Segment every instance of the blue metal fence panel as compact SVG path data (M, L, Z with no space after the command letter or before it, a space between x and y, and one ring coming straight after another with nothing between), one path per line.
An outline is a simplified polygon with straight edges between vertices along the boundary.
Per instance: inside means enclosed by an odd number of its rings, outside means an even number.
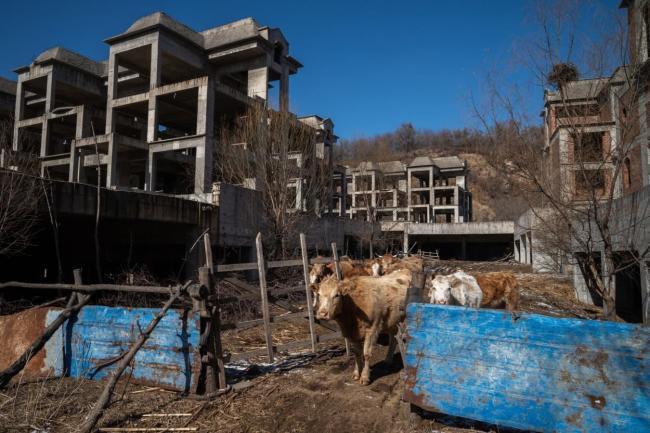
M59 333L53 337L62 347L62 361L57 366L57 374L63 374L65 369L71 377L83 377L91 379L102 379L115 369L116 363L102 368L98 368L104 362L112 359L129 349L160 309L89 306L83 308L75 320L66 322ZM159 323L145 344L135 356L132 372L127 371L136 381L181 390L189 391L194 380L193 367L198 364L199 322L198 315L191 313L185 314L178 310L169 310ZM58 312L53 311L48 321L54 320Z
M650 328L639 325L598 321L555 318L524 313L516 318L506 311L468 309L460 307L425 304L409 304L407 311L407 352L404 357L406 384L404 399L424 409L509 427L546 432L626 432L633 433L650 432Z

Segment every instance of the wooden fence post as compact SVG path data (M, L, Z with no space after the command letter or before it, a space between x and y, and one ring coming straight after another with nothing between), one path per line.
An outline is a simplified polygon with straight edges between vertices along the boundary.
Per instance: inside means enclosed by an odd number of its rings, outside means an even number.
M336 243L332 241L331 245L332 251L332 258L334 263L337 280L342 281L342 274L340 266L337 248ZM349 359L350 353L350 348L349 343L347 338L344 339L345 343L346 355Z
M316 336L314 326L314 319L311 288L310 286L309 273L308 252L306 244L306 238L304 233L300 233L300 242L303 266L304 279L305 285L307 309L308 313L309 324L312 352L316 352Z
M337 247L335 242L331 242L332 254L332 259L334 263L335 268L336 276L339 281L342 280L342 275L338 254Z
M226 380L225 369L220 331L220 307L218 298L218 294L216 290L216 277L213 260L211 239L209 231L204 234L204 248L205 252L206 266L209 271L209 277L208 281L209 295L208 310L210 317L212 330L211 341L212 352L216 358L216 363L218 370L218 383L220 389L225 389L227 385Z
M265 335L266 342L269 361L271 364L274 360L273 349L273 344L270 326L270 317L268 300L265 263L264 258L261 233L258 233L256 239L257 258L262 310L263 316Z
M210 235L207 231L204 235L204 249L205 253L206 265L209 269L211 274L214 274L213 258L212 253L211 240Z

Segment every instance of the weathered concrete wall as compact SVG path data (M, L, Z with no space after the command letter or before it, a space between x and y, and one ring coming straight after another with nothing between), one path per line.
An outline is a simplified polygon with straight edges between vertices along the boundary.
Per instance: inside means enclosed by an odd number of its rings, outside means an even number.
M220 246L238 246L249 247L253 245L256 234L262 229L263 219L263 209L261 192L239 186L219 182L216 187L213 203L219 207L219 223L218 242Z
M404 223L406 230L409 235L495 235L499 234L510 235L514 234L514 222L510 221L497 221L495 222L480 222L458 223L422 224Z
M514 259L521 263L530 264L535 272L554 273L564 273L568 275L573 272L573 266L567 258L565 253L557 250L553 251L551 247L545 245L540 232L544 230L543 226L543 222L540 218L544 218L544 211L541 209L529 209L519 217L514 226ZM550 222L550 218L545 218L547 223Z
M633 252L641 256L638 264L639 268L638 283L641 289L641 309L644 323L650 323L650 196L650 185L641 190L616 200L613 205L610 229L615 252ZM581 272L577 271L574 274L574 285L577 297L585 302L593 301ZM602 250L600 239L597 229L585 221L583 225L587 236L587 227L591 227L591 238L595 239L593 251ZM606 277L611 270L607 269L607 264L604 258L604 250L600 252L603 273ZM584 252L576 242L574 246L574 253ZM612 283L616 286L616 277Z
M205 206L215 209L212 205L161 194L148 193L140 191L110 190L101 188L101 211L100 218L105 219L152 221L198 225L202 224L201 213ZM96 216L97 190L93 185L63 182L51 182L55 192L55 204L59 213L64 214L82 216Z

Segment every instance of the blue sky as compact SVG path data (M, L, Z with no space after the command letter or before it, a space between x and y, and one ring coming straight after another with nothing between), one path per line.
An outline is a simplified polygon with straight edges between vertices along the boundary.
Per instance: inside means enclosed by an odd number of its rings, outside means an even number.
M254 17L263 25L281 28L290 45L290 53L306 66L291 78L291 109L299 114L317 114L334 119L337 133L344 138L388 132L407 120L420 128L436 129L457 128L475 124L468 102L469 94L480 90L479 84L487 69L509 65L513 46L518 38L530 31L529 0L489 1L476 0L448 1L421 0L379 1L332 0L323 2L251 0L225 1L83 1L10 1L3 5L3 24L0 28L0 39L3 49L0 58L0 75L15 79L14 68L28 63L45 48L61 45L97 60L107 58L108 46L102 40L122 32L137 18L161 10L196 30L202 30L248 16ZM542 88L531 86L525 73L519 77L531 99L538 98L541 109ZM614 10L619 1L601 0Z

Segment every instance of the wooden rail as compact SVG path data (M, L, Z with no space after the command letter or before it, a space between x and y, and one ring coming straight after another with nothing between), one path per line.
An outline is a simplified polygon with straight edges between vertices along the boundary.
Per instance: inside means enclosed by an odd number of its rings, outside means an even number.
M12 281L0 283L0 289L15 288L25 288L43 290L68 290L78 292L118 291L125 292L147 293L164 294L169 294L173 291L174 287L148 286L116 285L114 284L88 284L90 285L77 284L31 283Z

